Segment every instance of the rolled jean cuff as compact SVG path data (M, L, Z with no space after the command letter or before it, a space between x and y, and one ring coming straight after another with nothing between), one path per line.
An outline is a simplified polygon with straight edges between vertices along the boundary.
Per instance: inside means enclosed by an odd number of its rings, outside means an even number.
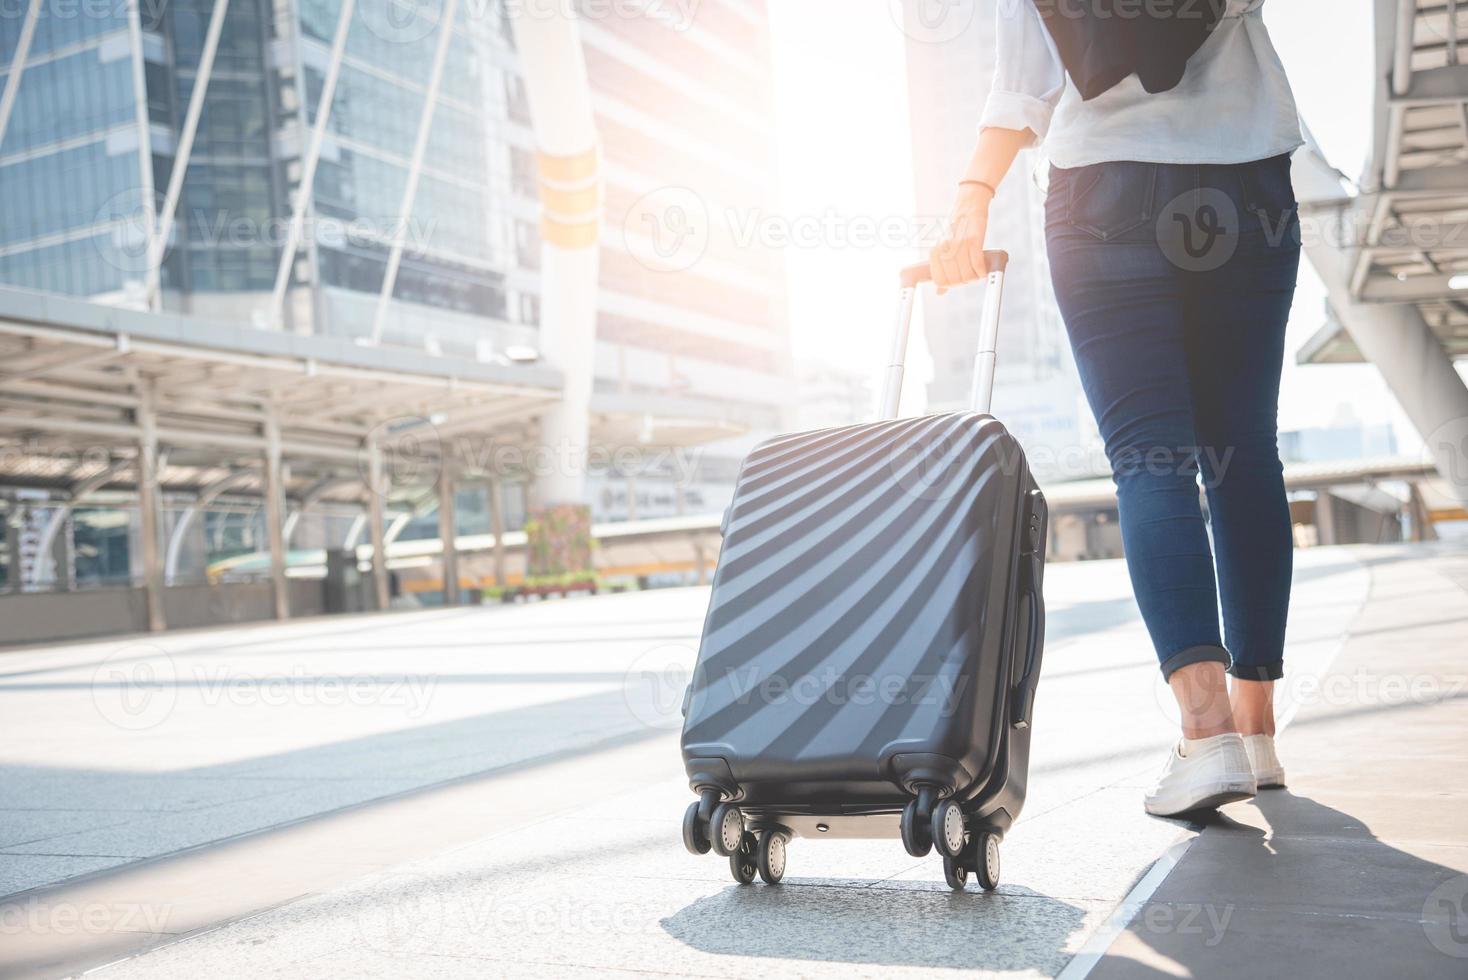
M1283 675L1283 661L1277 661L1272 663L1253 665L1231 664L1227 672L1239 679L1251 681L1272 681L1281 679Z
M1164 681L1168 680L1173 672L1183 667L1202 662L1218 662L1228 666L1231 662L1231 657L1224 647L1216 645L1200 645L1191 647L1172 655L1160 664Z

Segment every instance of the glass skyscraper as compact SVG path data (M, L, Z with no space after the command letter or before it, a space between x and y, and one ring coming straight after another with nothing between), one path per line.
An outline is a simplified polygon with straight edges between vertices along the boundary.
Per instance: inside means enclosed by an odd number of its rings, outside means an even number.
M246 325L363 340L371 337L393 242L404 245L380 341L453 357L494 359L516 346L536 347L540 305L536 147L510 17L535 15L531 3L461 0L410 214L400 215L426 100L444 0L356 0L299 240L276 303L277 275L329 74L342 0L230 0L164 259L154 274L149 268L147 242L177 158L214 4L211 0L170 0L166 3L43 5L0 154L0 283L242 322ZM733 221L773 206L775 157L767 23L760 0L706 0L695 4L581 4L581 31L603 157L604 196L595 411L724 419L732 431L770 432L784 426L791 370L779 255L730 240ZM637 201L666 187L693 191L712 230L706 254L688 268L649 268L628 248L624 226ZM740 446L702 454L704 488L678 507L715 508ZM654 513L672 507L669 493L635 506L618 485L599 487L601 511ZM10 69L21 30L20 16L0 18L0 72Z

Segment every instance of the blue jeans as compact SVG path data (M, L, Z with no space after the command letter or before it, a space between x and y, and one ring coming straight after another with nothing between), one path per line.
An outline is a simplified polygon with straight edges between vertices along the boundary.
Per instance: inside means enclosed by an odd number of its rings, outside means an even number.
M1282 677L1283 646L1292 574L1292 530L1277 443L1277 409L1286 327L1299 265L1299 227L1287 155L1246 164L1207 166L1119 162L1051 171L1046 233L1053 283L1086 394L1102 435L1118 490L1120 522L1130 577L1165 677L1188 663L1224 662L1235 677L1266 681ZM1199 498L1201 472L1213 532L1212 551Z

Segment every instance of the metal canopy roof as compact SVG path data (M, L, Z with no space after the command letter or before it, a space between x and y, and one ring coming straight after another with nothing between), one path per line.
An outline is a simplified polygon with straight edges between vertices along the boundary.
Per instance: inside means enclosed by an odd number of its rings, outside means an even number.
M1369 172L1365 175L1357 211L1359 228L1351 292L1360 302L1415 303L1452 357L1468 356L1468 290L1452 288L1453 277L1468 276L1468 4L1452 0L1376 0L1377 77L1383 80L1375 108L1374 154ZM1333 318L1299 353L1299 361L1313 363L1359 362L1363 358Z
M560 397L560 373L541 365L491 364L445 359L410 350L366 347L333 338L295 335L175 315L105 307L82 300L12 289L0 289L0 483L75 492L78 485L129 487L135 483L134 467L117 463L132 458L141 433L137 411L145 396L154 402L158 441L168 455L159 475L164 490L201 491L242 468L258 468L266 446L266 424L278 424L283 455L290 463L289 495L361 500L361 451L367 437L421 425L439 436L468 432L523 443L533 437L534 417ZM259 482L244 476L231 486L232 492L259 495Z

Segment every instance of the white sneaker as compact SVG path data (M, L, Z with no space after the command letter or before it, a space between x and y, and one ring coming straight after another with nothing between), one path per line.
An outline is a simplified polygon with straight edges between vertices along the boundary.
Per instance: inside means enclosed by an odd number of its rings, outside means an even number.
M1264 734L1258 734L1244 737L1245 746L1258 789L1282 788L1286 785L1284 770L1275 750L1274 737Z
M1145 798L1144 805L1147 812L1159 816L1171 816L1194 810L1215 808L1224 804L1250 798L1256 794L1257 784L1242 737L1235 732L1204 739L1182 739L1174 747L1158 782Z

